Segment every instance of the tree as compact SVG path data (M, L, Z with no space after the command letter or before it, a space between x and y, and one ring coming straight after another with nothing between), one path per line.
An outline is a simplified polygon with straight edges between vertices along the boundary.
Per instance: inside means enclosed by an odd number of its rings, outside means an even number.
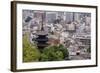
M39 61L40 55L40 53L35 44L34 45L29 42L28 37L29 39L28 34L25 34L23 37L23 62L28 62Z
M55 45L53 46L49 46L43 49L43 51L40 58L40 61L60 61L65 59L66 57L68 60L69 55L68 50L66 48L65 49L63 45L58 45L60 46Z
M57 47L59 47L59 50L63 52L65 60L66 59L70 58L69 57L69 53L67 48L66 48L61 44Z

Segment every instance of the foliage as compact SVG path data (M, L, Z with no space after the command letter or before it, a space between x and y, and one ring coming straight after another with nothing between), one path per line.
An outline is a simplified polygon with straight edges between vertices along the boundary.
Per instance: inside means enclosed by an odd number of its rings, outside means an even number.
M87 52L91 53L91 48L89 48L88 47Z
M29 34L25 34L23 37L23 62L30 62L43 61L58 61L65 60L67 58L68 60L69 54L69 53L67 49L68 48L66 48L62 45L57 45L49 46L44 48L40 54L40 50L38 49L36 44L31 44L29 40Z
M66 47L65 49L63 45L58 45L60 46L54 45L56 46L49 46L45 48L44 49L41 55L40 61L57 61L64 60L67 56L67 59L69 55L67 54L69 54L67 49Z
M40 55L40 53L35 44L33 45L29 42L28 38L28 34L25 34L23 37L23 60L24 62L28 62L39 61Z
M64 56L64 58L68 58L69 57L69 53L67 48L66 48L61 44L57 47L59 47L59 50L63 52Z

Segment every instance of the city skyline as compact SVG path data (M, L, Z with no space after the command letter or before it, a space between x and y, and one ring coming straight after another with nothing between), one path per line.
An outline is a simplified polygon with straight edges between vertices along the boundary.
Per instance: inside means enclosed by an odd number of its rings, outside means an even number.
M83 13L77 12L68 12L52 11L48 11L32 10L23 10L23 37L25 33L29 33L29 38L28 38L32 44L35 43L37 43L37 41L35 41L38 36L39 35L37 35L39 31L45 31L45 33L42 33L42 35L46 33L49 35L47 36L48 40L47 43L49 43L48 47L50 45L55 45L62 44L67 50L68 48L69 55L69 59L72 60L78 60L91 59L91 54L90 49L91 51L91 44L90 46L91 40L91 13L87 13L81 12ZM38 43L37 46L39 46ZM42 45L44 45L43 43ZM89 48L89 52L88 50Z

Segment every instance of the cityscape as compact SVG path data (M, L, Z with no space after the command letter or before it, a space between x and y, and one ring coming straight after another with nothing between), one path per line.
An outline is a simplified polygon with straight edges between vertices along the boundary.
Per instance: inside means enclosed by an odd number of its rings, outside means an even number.
M28 52L28 49L25 49L25 53L23 53L23 61L25 62L42 61L47 61L70 60L82 60L91 59L91 13L87 13L83 12L84 13L79 12L75 12L59 11L52 11L34 10L22 10L22 16L23 36L22 34L23 38L27 33L27 39L32 46L34 47L34 44L38 50L38 55L32 55L31 52ZM52 56L51 57L51 53L50 54L49 53L50 57L48 56L49 57L44 58L44 48L47 48L49 46L59 46L57 45L61 45L68 51L63 51L68 53L67 57L63 52L60 52L61 50L56 54L57 55L56 57ZM34 58L32 57L35 56L38 58L31 59L30 60L28 56L30 56L30 58ZM25 47L24 43L23 45L23 49ZM22 41L25 42L26 45L26 41ZM41 55L43 56L41 59ZM60 59L57 57L61 57ZM54 58L56 58L57 59L53 59ZM46 56L46 53L45 54Z

